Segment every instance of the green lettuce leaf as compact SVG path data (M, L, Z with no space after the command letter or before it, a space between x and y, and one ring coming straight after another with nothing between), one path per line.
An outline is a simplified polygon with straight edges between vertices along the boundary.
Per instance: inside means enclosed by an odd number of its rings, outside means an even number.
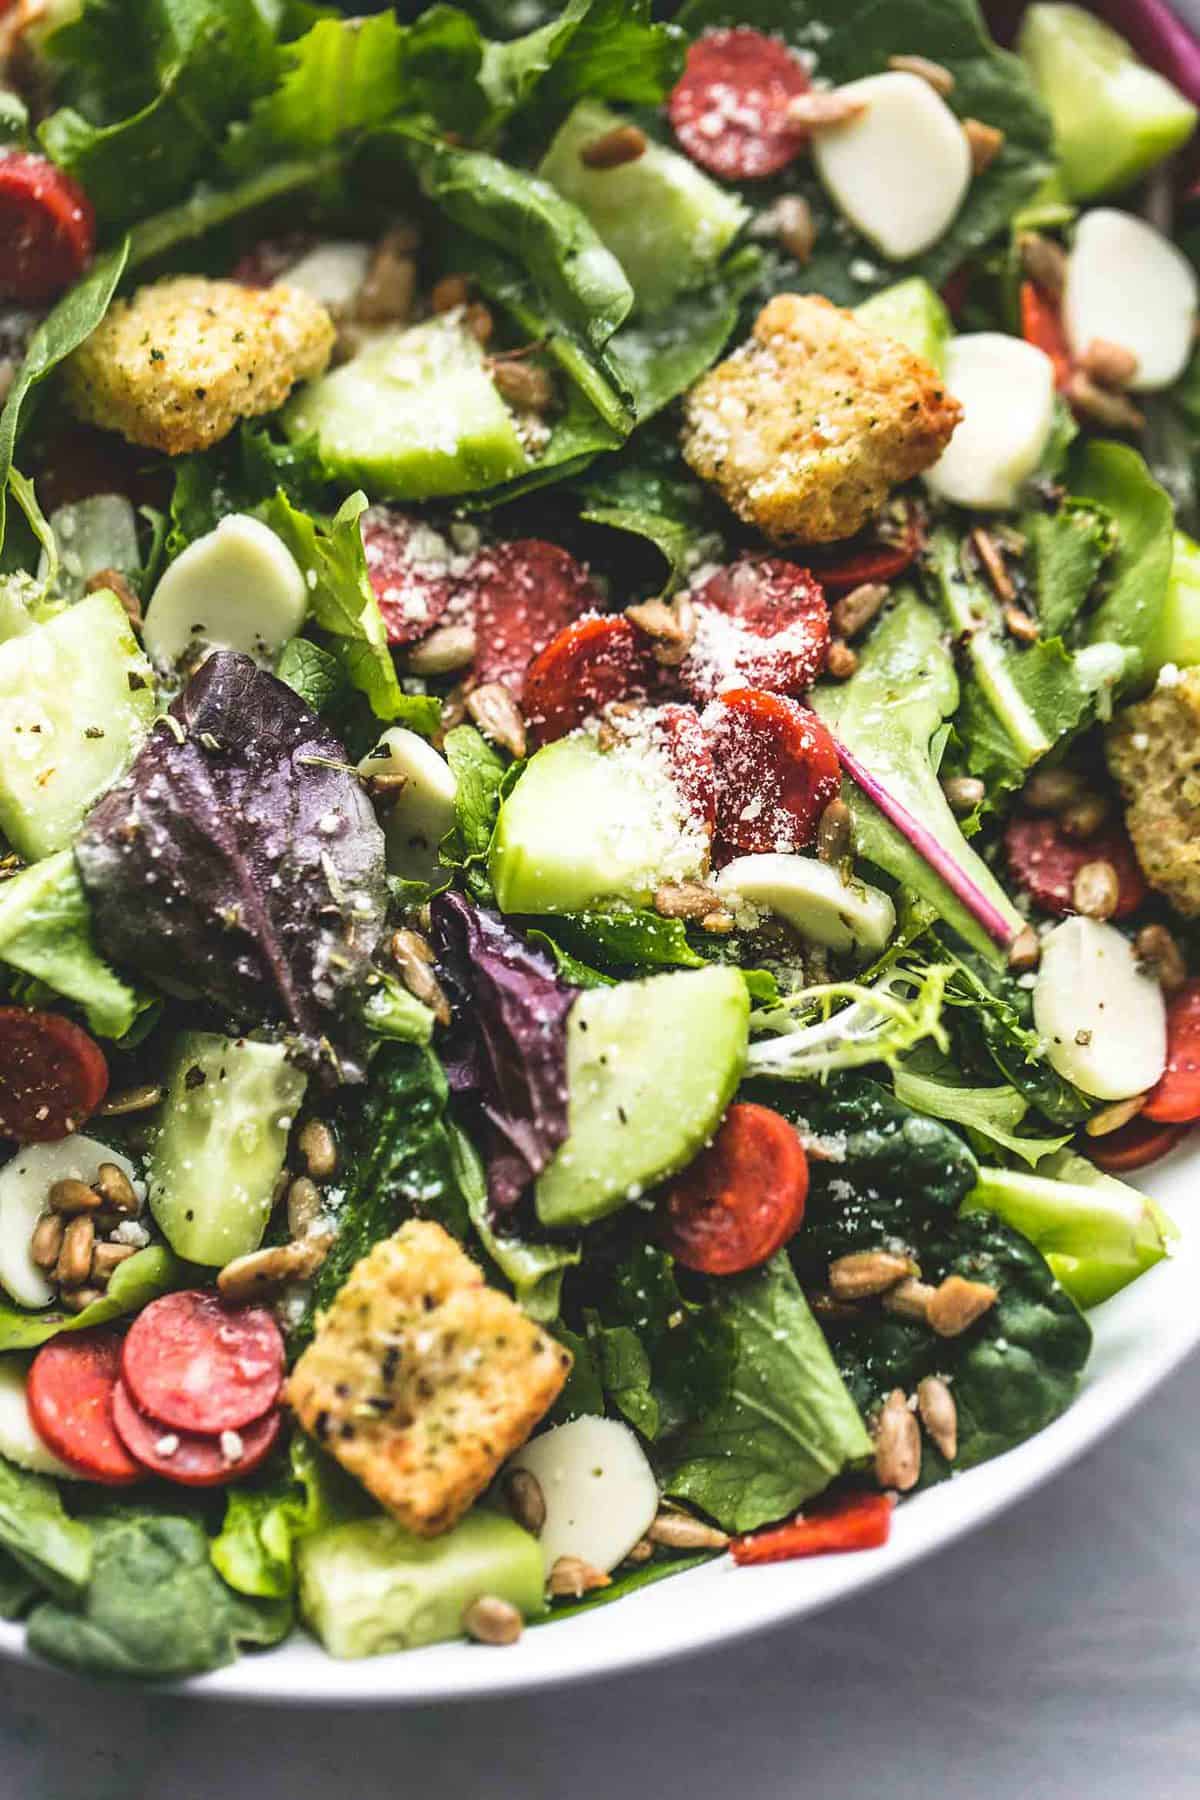
M818 715L882 783L929 831L1018 931L1024 922L991 872L967 844L944 796L930 750L936 735L958 708L959 686L937 614L909 590L903 590L898 603L880 620L862 650L857 674L842 684L821 683L810 698ZM983 956L996 961L1001 952L921 855L851 782L843 782L843 795L854 816L858 854L892 877L902 890L928 900L947 923Z
M44 1589L63 1602L71 1602L86 1588L92 1569L92 1542L88 1527L66 1515L55 1482L0 1459L0 1548Z
M1172 564L1174 520L1172 503L1166 492L1155 482L1140 454L1125 445L1091 440L1072 453L1066 478L1073 497L1098 503L1112 518L1115 530L1114 550L1107 566L1104 596L1084 621L1083 636L1088 645L1116 644L1129 654L1126 668L1118 684L1118 692L1135 686L1150 674L1147 653L1164 607Z
M1028 542L1025 563L1032 589L1033 609L1044 637L1053 638L1063 634L1083 610L1114 547L1115 535L1112 521L1106 510L1089 502L1068 497L1055 509L1033 508L1019 517L1018 529Z
M128 985L99 955L93 938L90 909L70 850L63 850L19 872L0 887L0 961L37 979L83 1009L91 1029L99 1036L116 1039L125 1036L150 1000Z
M729 1394L713 1411L666 1442L659 1452L658 1465L665 1493L698 1507L729 1531L745 1531L780 1518L824 1490L844 1470L866 1462L872 1454L872 1442L784 1255L759 1270L720 1282L716 1297L718 1312L734 1333L736 1359Z
M302 1538L325 1527L368 1513L372 1507L364 1492L302 1433L295 1433L289 1447L288 1464L261 1481L245 1483L229 1488L222 1528L211 1544L211 1560L226 1583L240 1594L279 1600L295 1592L295 1546Z
M1023 1135L1018 1129L1030 1111L1029 1101L1011 1085L975 1086L964 1080L948 1059L931 1057L923 1060L919 1054L893 1067L893 1084L896 1097L915 1111L962 1126L977 1145L981 1139L1008 1152L1032 1167L1070 1143L1071 1133L1048 1137ZM924 1060L932 1066L928 1069L918 1066Z
M961 1060L970 1067L995 1068L1052 1125L1073 1127L1084 1121L1098 1105L1056 1072L1045 1057L1043 1040L1033 1024L1032 990L1021 986L1019 978L976 955L951 952L957 970L946 991L946 1020Z
M116 1268L103 1295L75 1315L55 1309L38 1313L19 1309L6 1300L0 1303L0 1352L33 1349L63 1333L89 1329L141 1310L150 1300L180 1284L184 1280L183 1268L165 1246L154 1245L139 1251Z
M564 1271L579 1264L583 1253L579 1242L536 1242L497 1228L491 1218L483 1165L466 1134L456 1127L451 1127L450 1136L457 1178L476 1236L506 1281L511 1284L516 1301L531 1318L542 1324L551 1324L558 1316Z
M344 698L347 685L341 665L334 655L308 639L297 637L288 640L281 651L275 667L275 674L304 699L307 705L318 714L337 707Z

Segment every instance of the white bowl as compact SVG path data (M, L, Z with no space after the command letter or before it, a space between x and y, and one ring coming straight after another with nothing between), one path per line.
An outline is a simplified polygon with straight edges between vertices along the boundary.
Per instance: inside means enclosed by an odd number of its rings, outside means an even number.
M517 1645L501 1651L457 1642L353 1663L334 1661L304 1634L269 1653L248 1655L231 1667L178 1686L192 1696L305 1704L406 1704L491 1695L598 1677L717 1645L784 1620L796 1621L933 1553L1010 1505L1101 1439L1200 1342L1200 1236L1188 1201L1200 1170L1200 1151L1183 1147L1154 1167L1140 1183L1168 1209L1183 1232L1176 1254L1090 1316L1096 1340L1080 1393L1065 1416L1017 1449L900 1506L889 1544L878 1550L740 1570L724 1558L592 1611L529 1630ZM0 1654L25 1657L23 1627L0 1623Z

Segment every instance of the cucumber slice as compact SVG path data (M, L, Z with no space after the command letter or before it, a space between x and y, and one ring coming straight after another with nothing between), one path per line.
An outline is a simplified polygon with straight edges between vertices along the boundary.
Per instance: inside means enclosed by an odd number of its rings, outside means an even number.
M63 1479L77 1480L84 1478L52 1453L38 1435L31 1421L26 1400L26 1380L30 1358L10 1353L0 1358L0 1458L26 1470Z
M1140 174L1178 149L1189 138L1196 122L1197 110L1170 82L1138 61L1128 43L1114 30L1078 6L1070 4L1034 4L1026 10L1016 46L1052 116L1063 179L1071 198L1089 198L1126 187Z
M538 751L501 807L488 868L501 911L523 913L574 912L614 899L645 905L663 880L699 878L707 865L707 835L685 820L679 793L658 757L638 754L633 745L603 752L593 738L580 734L558 740Z
M201 645L240 651L268 665L286 640L300 632L307 612L308 592L299 566L278 535L260 521L246 514L229 514L214 529L193 541L166 570L155 590L145 615L144 645L156 663L167 670Z
M217 1267L256 1248L261 1241L285 1158L289 1131L304 1094L307 1077L288 1063L284 1046L191 1031L181 1036L170 1067L160 1129L149 1158L150 1208L173 1250L186 1260Z
M942 299L923 277L911 277L878 293L854 309L855 316L866 329L898 341L930 363L938 372L944 372L947 345L952 334L950 315Z
M1152 674L1168 663L1182 668L1200 664L1200 544L1179 530L1174 533L1174 545L1171 569L1163 608L1145 652L1147 669Z
M620 262L634 290L638 308L647 314L663 310L681 291L701 283L749 217L749 209L732 193L720 187L687 158L654 142L636 160L610 169L589 168L580 158L581 148L624 122L618 116L592 101L578 103L555 137L538 171L542 177L582 210L608 249Z
M113 1162L132 1181L136 1180L133 1164L98 1140L78 1133L53 1143L21 1146L0 1172L0 1285L19 1305L36 1309L50 1304L56 1292L32 1258L29 1247L35 1224L47 1208L50 1186L62 1179L77 1179L91 1185L103 1162Z
M382 333L350 361L300 390L282 412L284 429L293 440L315 436L322 459L330 475L365 486L375 498L419 500L488 488L523 471L528 463L513 420L486 369L482 349L455 313L408 328Z
M572 1009L568 1025L569 1135L536 1183L536 1207L541 1222L550 1228L589 1224L640 1197L647 1187L685 1166L712 1136L743 1074L748 1038L748 996L739 970L715 965L583 992Z
M355 1658L408 1649L462 1637L464 1611L485 1594L505 1599L528 1619L545 1613L543 1559L536 1539L506 1517L478 1506L446 1533L431 1539L421 1539L390 1518L376 1517L330 1527L302 1539L297 1546L300 1614L332 1657Z
M438 859L438 845L455 824L456 781L445 758L422 736L404 727L394 727L385 732L378 745L359 762L359 773L365 778L386 774L404 781L384 820L388 870L403 879L431 884L445 873Z
M0 830L26 859L33 862L71 843L90 807L123 772L144 737L154 710L153 675L116 596L100 590L21 636L0 643Z

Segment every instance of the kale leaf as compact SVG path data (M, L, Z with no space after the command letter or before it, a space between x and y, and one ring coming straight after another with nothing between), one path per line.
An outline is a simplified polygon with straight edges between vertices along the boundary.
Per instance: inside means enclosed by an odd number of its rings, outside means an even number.
M205 662L144 745L126 776L92 809L75 848L100 947L119 966L136 970L172 991L182 982L246 1027L279 1020L296 1036L300 1052L313 1064L332 1057L347 1080L359 1076L357 1001L384 925L387 903L383 834L339 743L289 687L242 655L219 651Z

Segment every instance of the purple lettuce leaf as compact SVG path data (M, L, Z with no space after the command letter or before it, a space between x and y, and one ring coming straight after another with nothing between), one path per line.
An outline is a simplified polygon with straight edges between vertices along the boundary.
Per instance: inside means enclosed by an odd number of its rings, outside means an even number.
M432 938L455 1017L443 1057L452 1090L475 1096L488 1126L487 1167L489 1203L495 1213L511 1212L567 1135L566 1027L568 1014L579 990L560 982L549 958L525 943L496 914L473 906L458 893L444 892L432 901Z
M173 991L197 993L239 1029L277 1021L295 1040L298 1059L352 1081L362 1076L357 1000L383 931L388 900L383 833L340 744L294 691L244 655L222 652L210 656L153 731L125 777L92 810L75 849L90 902L98 942L111 960Z

